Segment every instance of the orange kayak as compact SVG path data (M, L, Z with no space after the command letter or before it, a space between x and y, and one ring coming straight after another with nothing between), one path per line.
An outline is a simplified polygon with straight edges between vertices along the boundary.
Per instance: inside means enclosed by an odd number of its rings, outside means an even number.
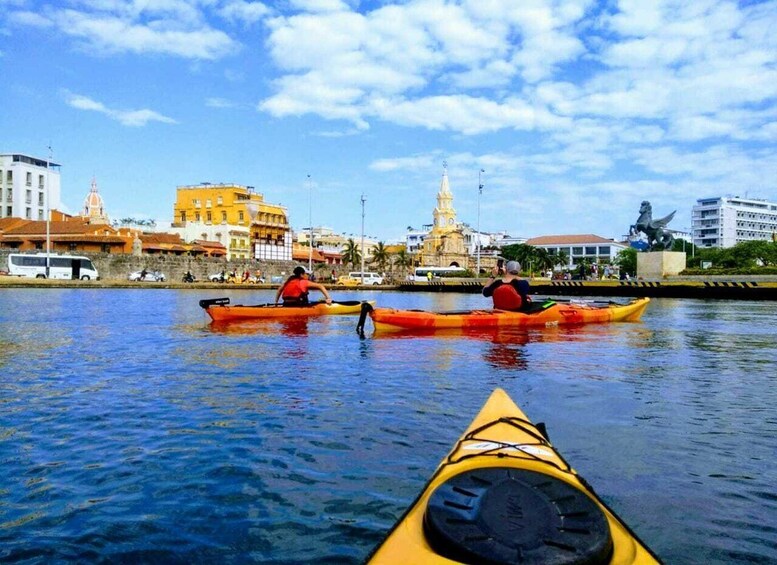
M593 323L626 322L638 321L650 300L649 298L637 298L626 304L608 303L604 304L577 302L557 302L550 300L532 306L533 311L525 312L517 312L491 309L449 312L434 312L418 310L401 310L389 308L369 308L369 313L376 331L389 331L423 329L443 329L460 328L465 329L515 327L539 327Z
M317 302L302 306L285 306L277 304L245 305L230 305L230 298L220 298L216 299L201 300L199 304L211 318L215 322L219 322L254 319L276 319L323 316L328 315L359 314L363 305L370 302L354 301L332 302L330 305L323 302Z

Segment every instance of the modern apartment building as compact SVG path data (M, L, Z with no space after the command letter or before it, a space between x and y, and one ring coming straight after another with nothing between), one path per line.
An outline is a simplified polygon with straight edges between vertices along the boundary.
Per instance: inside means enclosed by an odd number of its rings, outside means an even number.
M692 234L694 246L728 248L745 241L760 240L770 241L777 233L777 203L764 200L735 197L716 197L697 200L697 204L692 208Z
M60 165L43 159L21 154L0 154L0 218L17 217L29 220L46 220L46 210L60 209Z
M188 242L203 239L220 242L228 249L228 259L255 258L261 260L292 260L292 235L285 207L265 202L262 195L254 191L253 187L230 184L219 184L203 183L198 185L178 186L174 209L174 220L170 231L178 233Z

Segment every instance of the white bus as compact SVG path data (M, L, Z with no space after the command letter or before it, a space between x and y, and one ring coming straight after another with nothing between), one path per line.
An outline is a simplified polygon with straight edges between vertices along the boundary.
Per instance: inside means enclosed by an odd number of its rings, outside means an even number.
M466 272L465 268L459 267L417 267L412 274L407 277L409 281L429 281L429 273L432 273L432 280L438 280L442 278L457 277L463 277Z
M50 254L48 278L55 279L65 279L98 280L99 276L97 270L89 258L82 256L77 256ZM10 275L21 276L31 278L47 278L46 263L46 253L28 254L11 253L8 257L8 271Z

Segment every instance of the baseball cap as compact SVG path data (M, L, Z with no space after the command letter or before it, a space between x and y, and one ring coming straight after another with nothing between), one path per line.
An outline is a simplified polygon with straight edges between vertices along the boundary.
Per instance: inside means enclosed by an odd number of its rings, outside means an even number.
M519 274L521 269L521 264L517 261L508 261L506 264L505 268L508 273L513 274Z

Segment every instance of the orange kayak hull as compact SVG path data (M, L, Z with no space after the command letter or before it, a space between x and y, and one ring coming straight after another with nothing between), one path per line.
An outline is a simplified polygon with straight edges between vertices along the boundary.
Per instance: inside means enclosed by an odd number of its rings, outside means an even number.
M206 308L206 312L214 322L220 322L263 319L274 320L293 318L305 318L332 315L360 314L363 302L359 301L350 301L348 302L335 302L331 304L317 303L306 306L286 306L273 304L253 305L212 305Z
M400 310L388 308L374 308L369 314L377 331L391 331L421 329L452 329L456 328L469 329L511 327L538 327L594 323L631 322L638 321L649 303L650 298L638 298L626 304L609 304L604 306L588 303L556 303L550 307L534 313L527 313L488 309L463 312L435 312L415 310Z

